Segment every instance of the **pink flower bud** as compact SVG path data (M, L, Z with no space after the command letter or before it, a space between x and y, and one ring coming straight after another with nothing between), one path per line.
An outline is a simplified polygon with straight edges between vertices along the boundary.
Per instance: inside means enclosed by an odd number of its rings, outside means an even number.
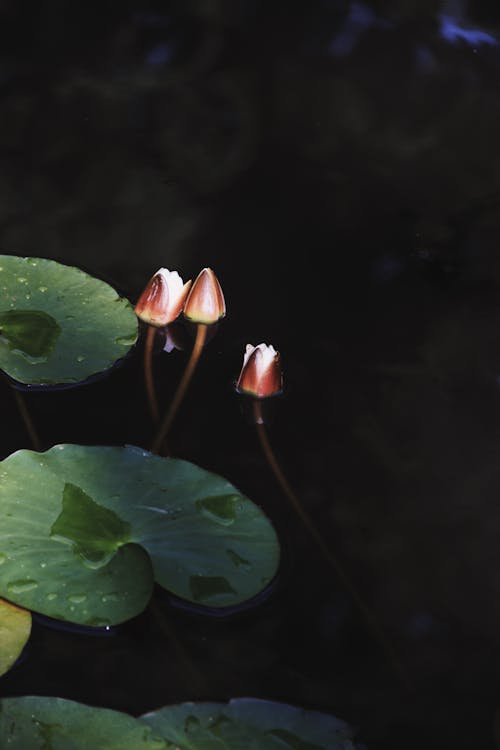
M243 367L236 384L237 390L259 398L263 398L275 395L281 392L283 387L283 380L279 354L272 346L262 343L256 346L248 344L244 355Z
M183 313L184 317L192 322L210 325L215 323L226 315L226 309L224 296L219 282L212 269L204 267L195 280L192 286L185 303Z
M182 311L191 286L191 279L185 285L177 271L170 271L165 268L160 268L149 281L141 295L135 307L135 313L141 320L150 325L158 327L166 326L177 318Z

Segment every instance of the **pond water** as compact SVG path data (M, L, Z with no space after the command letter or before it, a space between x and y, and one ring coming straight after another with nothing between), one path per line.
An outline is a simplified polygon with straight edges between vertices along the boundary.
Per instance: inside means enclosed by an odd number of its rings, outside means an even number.
M196 610L158 590L144 614L110 631L86 631L35 615L32 636L17 666L0 679L1 696L54 695L137 714L174 702L254 696L327 711L352 724L365 750L440 748L495 750L500 691L500 171L499 130L500 10L486 2L227 2L135 2L67 5L51 0L25 5L7 0L0 6L0 199L0 250L5 254L46 257L77 266L112 284L134 303L151 274L163 265L193 279L203 266L213 267L224 289L228 313L202 357L171 433L172 453L226 477L267 512L280 536L284 556L277 580L250 606L223 616ZM152 433L143 381L142 338L129 358L104 378L77 389L24 395L45 448L58 443L149 446ZM282 469L339 568L329 565L272 473L234 387L247 343L272 343L281 354L286 384L267 429ZM6 382L0 399L1 457L31 444ZM166 410L187 361L186 350L154 355L161 408Z

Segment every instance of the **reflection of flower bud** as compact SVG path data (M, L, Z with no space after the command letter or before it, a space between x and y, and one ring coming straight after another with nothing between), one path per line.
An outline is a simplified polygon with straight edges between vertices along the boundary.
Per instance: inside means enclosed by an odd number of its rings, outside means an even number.
M141 320L150 325L158 327L162 327L174 321L181 313L191 286L191 280L185 284L177 271L170 271L165 268L160 268L150 280L141 295L135 307L135 313Z
M185 318L194 323L198 323L210 325L215 323L225 316L226 310L224 296L219 282L211 268L204 268L195 280L192 286L185 303L183 313Z
M283 380L279 354L273 346L262 343L256 346L248 344L244 355L243 367L236 384L236 389L240 392L248 394L258 398L264 398L281 393L283 386Z

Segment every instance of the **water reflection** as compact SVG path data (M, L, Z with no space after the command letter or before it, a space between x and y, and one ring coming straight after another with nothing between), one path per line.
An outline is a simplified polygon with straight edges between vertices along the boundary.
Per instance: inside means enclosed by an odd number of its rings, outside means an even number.
M500 177L498 80L500 25L498 9L485 3L366 2L168 4L168 9L139 3L132 12L109 4L98 13L82 7L70 25L70 11L48 1L38 10L46 25L25 21L16 2L2 5L1 106L0 242L2 251L82 263L135 299L154 269L167 265L192 275L201 267L215 264L228 292L228 316L187 401L174 438L178 454L225 474L273 514L286 548L286 566L263 599L226 617L207 617L163 596L157 606L204 674L203 686L189 682L177 649L149 610L100 648L93 639L36 625L29 658L2 680L6 693L55 692L138 713L170 701L252 694L330 710L356 725L368 750L431 747L492 748L499 690L498 472L499 424ZM231 392L246 342L274 340L286 359L288 391L272 424L273 440L296 489L391 638L416 686L411 696L401 693L337 580L329 574L288 511ZM107 376L79 392L26 393L45 440L148 444L150 428L143 399L131 384L142 381L140 349ZM172 356L156 354L162 401L167 405L190 345L167 340ZM8 398L1 402L3 454L27 441Z

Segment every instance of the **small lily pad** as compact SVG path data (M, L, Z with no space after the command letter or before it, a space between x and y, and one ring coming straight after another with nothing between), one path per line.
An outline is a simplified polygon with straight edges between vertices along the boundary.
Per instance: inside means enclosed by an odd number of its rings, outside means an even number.
M137 447L58 445L45 452L17 451L0 463L0 595L18 604L50 617L86 625L115 625L140 613L149 601L155 581L180 598L211 608L235 606L259 594L276 575L281 550L276 533L265 513L223 478L184 460L159 457Z
M65 699L53 697L28 696L16 698L5 698L0 701L0 747L12 750L91 750L168 750L173 747L155 731L128 714L114 710L95 707Z
M354 750L353 731L348 724L332 715L313 710L308 710L288 704L251 698L238 698L226 703L195 703L191 702L170 706L145 714L140 718L176 747L186 750L226 750L230 748L255 748L259 750Z
M138 322L131 303L120 295L108 284L72 266L68 266L49 259L0 255L0 368L17 383L41 386L74 385L106 371L125 356L138 339Z
M2 599L0 599L0 676L9 670L19 657L23 650L30 636L32 621L31 612Z

